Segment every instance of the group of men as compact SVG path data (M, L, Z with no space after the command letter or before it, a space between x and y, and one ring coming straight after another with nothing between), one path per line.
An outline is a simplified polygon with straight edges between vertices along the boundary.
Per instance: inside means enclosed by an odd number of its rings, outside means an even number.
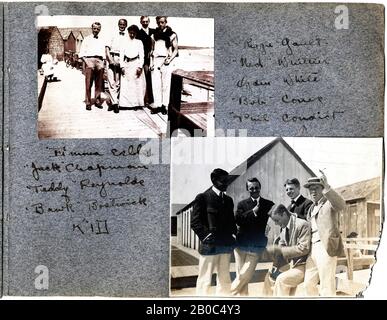
M196 290L198 295L210 295L212 273L217 272L216 295L223 296L235 295L240 296L248 295L248 284L252 280L258 262L270 260L274 263L265 277L263 295L270 296L293 296L298 285L304 283L304 292L300 295L313 296L336 296L335 272L338 256L344 255L343 245L338 226L338 214L345 206L345 201L329 185L325 174L321 171L321 176L309 178L303 186L309 190L311 201L300 194L300 181L295 178L286 180L284 185L285 191L291 202L288 206L277 204L260 196L261 184L257 178L247 179L246 189L250 196L239 202L234 215L234 200L225 193L230 181L230 177L227 171L217 168L211 174L212 187L195 198L191 220L191 227L200 240L199 253L199 270ZM268 244L269 218L280 228L272 242ZM232 252L235 257L236 278L231 283L230 262Z
M92 25L92 34L88 36L83 40L80 51L79 56L84 62L85 84L85 98L86 110L91 110L92 105L98 108L102 108L103 100L101 94L104 89L104 77L105 61L106 65L108 89L109 98L106 100L108 104L108 111L119 112L120 106L119 102L121 77L124 71L122 66L123 62L120 52L128 37L127 19L119 19L117 29L108 41L99 36L101 29L101 23L95 21ZM143 65L137 71L137 76L144 72L146 83L145 93L143 104L138 107L144 106L150 108L152 114L161 113L166 114L169 101L172 67L172 62L178 54L177 34L167 25L167 16L156 16L157 28L154 29L149 27L150 20L148 16L141 16L140 21L141 26L136 33L135 38L140 40L143 44ZM134 57L129 57L128 61L141 58L138 54ZM91 90L94 82L94 98L91 97Z

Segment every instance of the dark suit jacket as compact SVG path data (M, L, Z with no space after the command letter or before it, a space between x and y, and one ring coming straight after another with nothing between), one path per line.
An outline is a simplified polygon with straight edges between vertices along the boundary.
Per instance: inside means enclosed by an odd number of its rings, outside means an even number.
M142 28L141 28L138 33L136 38L142 41L144 46L144 65L149 65L150 63L150 54L152 47L152 42L151 35L154 34L155 30L156 29L149 28L149 34L148 36Z
M268 213L274 204L272 201L260 197L259 204L259 209L256 217L253 212L254 203L250 196L248 199L243 200L238 203L235 216L238 227L237 240L237 247L245 251L260 252L266 247L267 242L267 238L265 234L266 225L269 217Z
M197 196L194 202L193 209L191 216L191 227L200 240L199 253L203 255L212 255L224 253L231 253L235 246L235 239L233 236L237 231L233 210L234 206L232 198L224 194L223 200L211 188ZM214 236L214 242L210 244L202 241L212 232Z
M301 194L295 203L295 205L292 209L292 205L289 205L287 209L291 212L297 214L297 217L302 219L306 220L308 211L310 207L313 203L312 201L306 198L302 195Z

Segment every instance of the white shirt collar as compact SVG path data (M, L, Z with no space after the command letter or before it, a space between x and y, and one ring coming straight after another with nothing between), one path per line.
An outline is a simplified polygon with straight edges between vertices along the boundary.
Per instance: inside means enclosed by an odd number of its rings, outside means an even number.
M281 232L287 229L290 231L290 226L292 215L289 217L288 225L287 223L286 227L282 228L281 227Z
M222 192L214 186L212 186L212 190L219 196L220 196L220 192ZM226 194L226 192L223 192L223 194Z
M296 198L292 199L294 202L298 202L297 201L301 195L300 193Z
M257 202L258 203L260 199L260 195L257 199L253 199L255 198L251 197L252 201L255 201L256 200Z
M145 28L142 27L142 29L148 36L149 34L149 27L145 29Z
M286 227L286 228L290 230L291 217L293 216L290 216L289 219L288 223Z

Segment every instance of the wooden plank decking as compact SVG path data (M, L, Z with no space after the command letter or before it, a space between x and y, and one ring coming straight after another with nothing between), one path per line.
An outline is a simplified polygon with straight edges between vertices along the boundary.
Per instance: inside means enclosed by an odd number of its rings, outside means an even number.
M101 110L93 106L91 111L86 111L84 103L84 77L80 71L75 69L66 68L63 62L59 62L57 68L58 82L48 82L41 109L38 114L38 134L40 139L61 138L157 138L166 133L167 123L167 116L163 116L159 114L151 115L148 109L142 110L120 110L119 115L112 112L108 112L106 102ZM41 88L43 75L38 74L38 87L39 93Z

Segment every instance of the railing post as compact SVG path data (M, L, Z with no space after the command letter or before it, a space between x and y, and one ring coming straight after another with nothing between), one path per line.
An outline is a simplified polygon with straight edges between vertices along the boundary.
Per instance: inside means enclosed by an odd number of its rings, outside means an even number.
M354 267L353 260L353 253L351 248L348 248L347 251L347 276L348 280L353 280L353 271Z
M173 72L172 75L171 80L170 103L169 111L170 131L171 135L178 127L179 129L179 117L178 113L180 112L181 106L181 95L183 87L183 77Z

